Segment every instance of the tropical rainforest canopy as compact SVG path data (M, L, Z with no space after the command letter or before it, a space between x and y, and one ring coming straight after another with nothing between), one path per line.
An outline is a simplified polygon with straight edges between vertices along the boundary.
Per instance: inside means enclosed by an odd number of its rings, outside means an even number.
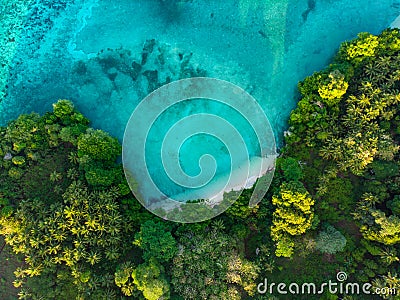
M0 127L0 232L8 246L22 261L16 267L14 284L20 299L220 299L267 299L257 292L257 284L267 278L277 282L307 282L322 283L334 278L338 271L346 272L353 282L371 282L374 287L400 288L399 248L400 236L400 175L399 170L400 110L400 32L396 29L387 29L378 36L363 32L354 40L343 43L330 66L299 83L299 103L291 114L283 148L277 161L276 174L270 189L261 203L253 208L247 207L252 190L245 190L236 202L223 214L211 220L194 224L181 224L165 221L147 212L134 198L126 183L119 157L122 150L118 140L103 131L90 128L90 122L67 100L60 100L54 104L53 111L41 116L35 113L20 116L5 127ZM338 299L338 295L325 293L314 299ZM347 299L364 299L362 295L341 295ZM297 299L312 299L311 295L296 295Z

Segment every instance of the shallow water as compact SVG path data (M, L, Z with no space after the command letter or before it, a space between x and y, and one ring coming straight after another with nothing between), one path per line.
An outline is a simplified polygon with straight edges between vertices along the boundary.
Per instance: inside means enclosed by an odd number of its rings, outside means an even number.
M50 1L38 0L34 1L22 1L24 8L19 16L7 10L2 21L3 31L14 30L15 39L2 47L7 49L6 61L10 61L7 84L6 96L0 104L0 125L4 125L19 114L34 111L42 113L51 109L51 103L61 98L73 100L77 107L92 120L92 125L110 132L121 140L126 123L135 106L150 92L164 83L186 77L197 76L208 76L226 80L238 85L255 97L267 114L279 143L286 126L287 119L296 102L296 85L299 80L326 65L342 41L356 37L357 32L366 31L376 34L388 26L400 13L400 0L276 0L264 1L236 0L214 1L198 0L176 1L146 0L101 0ZM203 150L201 145L210 144L205 136L185 145L186 151L198 157ZM221 159L221 173L228 167L223 146L216 142L211 151L222 149L221 154L214 154ZM190 174L197 174L199 168L197 164L185 170ZM192 157L182 156L183 165L189 164ZM13 19L8 24L4 23L5 18ZM256 151L254 146L249 155L254 155ZM211 111L216 112L215 106Z
M194 65L199 64L211 76L230 81L240 86L252 94L264 108L278 136L285 127L288 114L295 104L294 98L297 81L326 65L341 41L352 38L360 31L379 33L400 13L398 0L295 0L251 1L237 0L215 1L163 1L157 0L49 1L26 1L28 9L25 16L21 16L24 26L14 53L6 98L0 104L0 125L20 114L34 110L41 112L51 109L50 104L61 97L73 100L81 110L93 120L93 126L108 130L121 139L123 129L131 110L143 95L132 96L124 78L114 84L102 70L95 70L90 74L79 75L73 66L79 58L86 62L90 56L93 60L100 50L123 48L132 51L132 57L139 56L145 39L155 39L162 43L167 43L185 53L193 53L191 60Z

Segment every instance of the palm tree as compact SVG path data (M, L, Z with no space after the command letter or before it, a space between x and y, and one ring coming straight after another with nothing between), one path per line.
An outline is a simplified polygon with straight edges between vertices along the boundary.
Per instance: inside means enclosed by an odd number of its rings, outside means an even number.
M55 232L53 236L54 238L57 242L61 242L65 240L66 239L66 235L65 232L60 231L56 231L58 232Z
M391 56L382 56L376 59L375 65L383 71L385 71L382 73L388 73L389 67L391 67L392 63L392 61Z
M373 82L378 83L379 86L381 86L384 82L386 78L386 73L379 71L378 70L372 78L370 78Z
M384 110L381 114L382 118L386 120L391 120L395 114L396 113L392 110Z
M50 181L54 182L56 181L60 181L62 178L62 174L56 171L53 171L50 175Z
M334 138L330 138L332 139L327 140L327 143L320 150L319 154L320 154L322 158L329 160L330 159L336 160L340 160L343 155L343 151L341 146L342 142L341 140Z
M110 223L114 223L119 224L122 219L122 217L120 213L116 210L113 209L113 210L109 212L106 216L105 220L109 221Z
M86 260L88 262L92 265L93 265L99 262L101 258L100 254L94 251L92 251L87 255Z
M24 280L20 279L17 279L13 281L13 285L15 288L19 288L24 284Z
M106 273L108 274L103 274L101 275L103 276L99 277L101 286L106 288L110 288L115 286L114 275L115 274ZM109 298L112 299L114 298Z
M70 152L68 155L68 160L73 164L78 164L79 160L79 158L76 152Z
M118 259L120 256L120 254L117 248L115 247L117 246L113 246L109 248L105 251L105 255L107 259L112 260Z
M364 193L362 197L363 202L369 207L375 207L375 205L381 202L379 198L376 196L370 193Z
M56 185L53 190L54 192L54 193L58 194L62 194L63 190L63 189L60 185Z
M400 282L396 274L392 275L389 271L388 275L384 275L377 278L372 281L372 290L376 290L385 291L385 294L381 293L381 298L388 299L392 297L396 295L391 294L388 290L389 288L393 293L393 291L398 293L398 291L400 287Z
M47 252L50 254L57 254L58 252L59 250L60 252L61 246L62 245L58 244L56 245L49 245L47 248Z
M365 74L364 78L366 77L370 78L368 79L373 82L379 71L377 69L372 63L369 63L369 64L365 66L364 74Z
M106 300L107 299L115 299L117 298L115 290L114 290L110 288L105 289L107 290L102 291L101 298L102 299Z
M119 224L115 224L111 223L106 227L108 227L107 232L108 233L112 235L113 236L117 235L120 231L120 227Z
M18 278L24 278L26 277L26 273L25 270L20 267L18 267L14 272L15 277Z
M358 98L357 99L358 104L362 107L366 107L370 105L370 101L371 99L364 94L360 94L362 95Z
M396 273L395 273L392 275L390 271L387 275L383 275L383 278L389 287L392 287L398 289L400 288L400 279L398 278Z
M75 260L73 256L73 250L68 248L67 248L63 251L63 255L62 259L65 261L66 265L71 267L72 266L75 264Z
M29 240L29 243L32 248L38 249L41 242L41 241L38 237L34 236L35 237L31 237Z
M363 220L365 217L365 215L369 208L363 204L358 203L354 212L351 213L351 216L352 214L354 220L359 221Z
M31 277L37 276L40 275L43 270L43 265L41 264L35 265L37 266L32 265L25 270L25 273Z
M77 178L79 175L78 171L74 168L70 168L69 170L68 168L67 174L67 178L72 179L72 180Z
M21 289L19 293L18 292L19 299L23 300L28 299L32 299L32 295L29 291L25 289Z
M395 248L393 247L388 247L383 250L382 249L381 255L380 253L382 260L386 263L384 264L390 265L395 262L399 262L399 258L397 257L397 253Z
M63 261L63 256L59 255L58 256L52 257L53 258L51 260L52 264L61 264Z
M214 220L211 225L213 229L218 231L222 231L226 228L225 227L224 223L222 219L216 219L218 220Z
M66 206L64 209L64 213L67 219L73 219L74 215L75 217L76 212L72 206Z
M363 81L360 86L359 89L362 93L367 93L368 95L373 88L372 83L369 81Z
M112 186L109 191L111 197L112 196L114 199L119 197L120 196L120 192L118 187L116 186Z
M98 225L98 221L96 217L89 217L85 223L86 226L90 229L95 230Z
M89 280L88 285L90 290L93 291L99 290L99 289L101 285L101 280L99 276L93 275L95 276L91 276Z
M388 105L384 98L381 98L380 101L374 101L374 105L373 103L374 108L380 112L382 112L387 106Z

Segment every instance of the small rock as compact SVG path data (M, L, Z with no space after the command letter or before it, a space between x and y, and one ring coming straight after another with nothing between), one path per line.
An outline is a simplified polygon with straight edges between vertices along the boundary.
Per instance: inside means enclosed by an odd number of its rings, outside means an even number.
M111 68L107 71L107 75L110 80L113 81L114 81L118 74L118 72L116 68L114 67L112 68Z
M155 39L150 39L152 40L146 40L146 41L143 48L143 52L152 53L155 45L156 43Z
M141 65L145 65L147 61L148 55L152 53L154 49L155 43L156 45L155 39L150 39L152 40L146 40L146 41L143 48L142 54L142 58Z
M138 63L135 61L133 61L132 64L132 69L130 73L131 76L134 81L136 81L137 77L138 77L142 68L142 66Z
M284 137L287 137L291 135L293 133L289 131L284 131Z
M148 91L150 92L155 90L158 86L158 71L156 70L145 70L147 71L143 72L143 76L144 76L147 78L148 82Z

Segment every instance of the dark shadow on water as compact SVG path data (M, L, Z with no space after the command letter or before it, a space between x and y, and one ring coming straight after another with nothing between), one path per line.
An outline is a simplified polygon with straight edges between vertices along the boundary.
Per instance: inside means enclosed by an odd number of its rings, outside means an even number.
M303 21L306 22L309 14L311 12L315 9L316 5L316 0L308 0L307 3L308 8L307 6L307 8L302 14Z
M184 3L189 1L175 0L157 0L159 7L160 12L160 16L167 24L170 23L179 23L180 18L181 16L184 12Z

